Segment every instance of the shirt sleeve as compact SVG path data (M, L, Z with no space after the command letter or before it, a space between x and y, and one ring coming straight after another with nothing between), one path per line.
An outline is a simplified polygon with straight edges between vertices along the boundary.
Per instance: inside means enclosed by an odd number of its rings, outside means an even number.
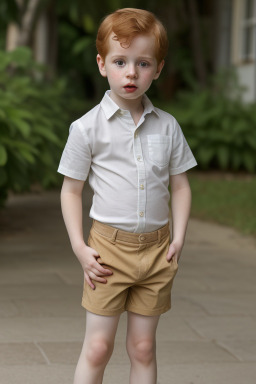
M169 175L176 175L184 172L193 167L197 165L197 163L187 142L179 125L175 119L174 130L172 140L172 149L170 161L169 166Z
M91 150L88 137L84 129L77 122L73 122L70 127L69 136L65 147L63 151L59 166L58 168L58 172L64 175L74 179L81 180L85 181L88 175L90 169L91 161Z

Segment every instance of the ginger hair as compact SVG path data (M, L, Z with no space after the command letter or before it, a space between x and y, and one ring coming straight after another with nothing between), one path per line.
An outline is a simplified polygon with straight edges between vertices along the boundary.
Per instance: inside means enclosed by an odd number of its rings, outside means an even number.
M105 17L99 27L96 42L97 51L104 61L109 49L108 43L110 35L114 33L113 39L119 41L121 46L124 48L128 48L135 37L139 35L153 35L155 38L155 56L158 64L165 58L168 48L168 43L167 34L164 26L153 13L145 10L132 8L122 8L124 9L119 9Z

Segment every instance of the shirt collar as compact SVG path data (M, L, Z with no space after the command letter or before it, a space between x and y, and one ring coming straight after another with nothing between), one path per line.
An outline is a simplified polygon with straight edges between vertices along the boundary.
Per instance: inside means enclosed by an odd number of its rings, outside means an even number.
M121 110L117 104L113 101L109 95L111 90L107 90L100 104L103 110L107 120L109 120L117 111ZM160 116L158 112L151 102L148 97L144 94L142 100L142 102L144 106L144 110L143 115L149 114L149 113L153 112L158 116Z

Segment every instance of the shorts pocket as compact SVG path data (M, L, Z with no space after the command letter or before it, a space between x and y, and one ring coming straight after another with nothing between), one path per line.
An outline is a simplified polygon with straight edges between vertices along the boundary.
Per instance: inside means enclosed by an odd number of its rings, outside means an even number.
M170 262L169 263L171 268L175 271L177 271L179 267L178 262L177 263L176 259L172 258Z
M109 238L104 236L100 234L92 228L89 236L88 243L89 246L97 251L99 255L98 259L97 259L100 264L103 264L107 266L111 264L115 245L112 244Z
M90 233L87 241L88 246L91 247L91 235Z
M151 162L160 167L163 167L169 164L171 151L172 142L172 138L171 136L161 135L149 135L147 136L148 144L149 158Z

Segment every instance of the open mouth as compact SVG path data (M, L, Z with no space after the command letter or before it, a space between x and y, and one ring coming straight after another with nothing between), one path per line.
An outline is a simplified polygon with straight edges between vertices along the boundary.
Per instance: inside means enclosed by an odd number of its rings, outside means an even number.
M138 88L133 84L128 84L124 87L127 88Z
M123 87L128 91L134 91L138 88L133 84L128 84L125 86Z

